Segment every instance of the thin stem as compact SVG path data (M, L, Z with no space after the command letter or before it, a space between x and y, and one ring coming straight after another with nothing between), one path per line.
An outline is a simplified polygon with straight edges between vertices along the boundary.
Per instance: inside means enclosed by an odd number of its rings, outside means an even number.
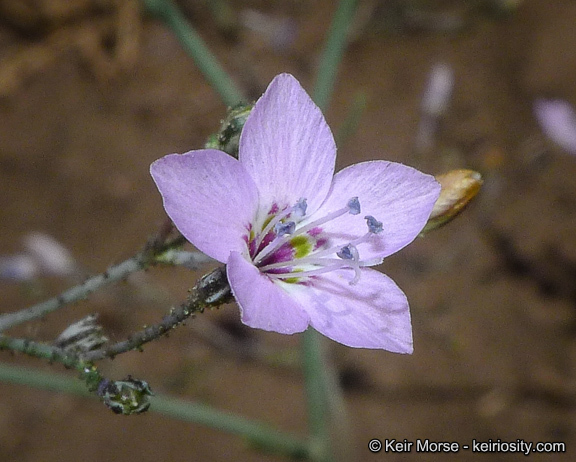
M158 323L133 334L127 339L105 347L82 354L82 358L87 361L96 361L107 357L112 358L122 353L140 349L143 345L168 333L188 318L196 313L202 312L207 306L218 306L231 300L231 294L224 267L220 267L203 277L191 291L187 301L178 307L173 309Z
M81 371L84 366L75 354L67 352L64 350L55 346L33 341L27 339L11 338L0 334L0 350L8 350L23 353L27 355L46 360L63 364L65 367L75 369Z
M69 304L84 299L97 290L109 284L122 280L132 273L142 270L147 266L147 259L142 258L142 253L135 256L119 264L110 267L104 273L91 277L84 282L65 291L59 295L50 299L32 306L26 309L11 313L0 315L0 332L7 330L20 324L40 318Z
M333 90L337 72L346 44L347 32L355 11L356 5L356 0L341 0L335 13L324 49L320 61L316 82L313 93L313 98L317 105L323 110L327 107L331 94Z
M332 459L331 438L331 420L336 414L336 405L343 402L342 393L333 369L329 368L325 360L320 338L318 333L310 328L303 335L302 341L303 357L303 367L305 378L311 439L315 460L324 462ZM335 81L338 67L341 61L345 47L348 28L354 15L356 0L341 0L335 13L320 63L312 98L323 111L328 105ZM339 427L339 436L346 436Z
M155 240L143 251L119 264L111 266L105 272L87 279L86 281L63 292L57 296L28 308L11 313L0 315L0 333L6 330L26 322L41 318L50 313L62 308L67 305L86 298L95 291L105 286L122 280L131 274L142 270L155 263L157 258L162 260L162 254L184 243L182 236L162 245Z
M311 446L312 446L315 460L324 462L330 460L331 456L330 451L329 410L329 403L327 393L326 369L324 363L324 356L321 350L321 339L319 334L311 328L310 328L302 334L302 353L303 369L307 398L307 406Z
M310 450L307 444L301 440L273 429L266 425L248 420L248 419L212 409L208 406L183 400L157 396L151 398L152 410L170 417L195 423L244 437L257 449L284 454L296 459L309 459Z
M14 366L6 364L0 363L0 381L15 384L28 386L45 390L70 394L87 397L94 397L81 382L73 378L60 374L43 372L36 369L19 366Z
M363 114L365 112L367 103L367 94L363 91L358 91L354 96L353 101L344 121L340 127L335 137L336 139L336 145L341 149L347 140L356 132Z
M245 437L252 444L258 448L283 454L295 458L305 459L310 457L310 450L307 444L298 438L276 430L267 425L260 424L233 414L212 409L208 406L183 400L160 396L154 396L149 399L152 405L149 412L154 412L184 421L209 427ZM38 371L34 369L13 366L0 363L0 381L47 390L83 396L93 396L77 380L62 375Z
M181 43L186 52L191 56L200 70L209 82L218 93L225 104L233 107L244 100L242 93L217 60L208 48L202 39L189 23L176 6L171 0L142 0L148 11L163 20L173 31Z
M52 362L57 362L63 365L67 368L74 369L79 372L89 391L95 391L103 378L97 369L91 363L81 360L76 354L55 346L29 340L29 339L10 338L0 334L0 350L4 349L23 353L27 355Z

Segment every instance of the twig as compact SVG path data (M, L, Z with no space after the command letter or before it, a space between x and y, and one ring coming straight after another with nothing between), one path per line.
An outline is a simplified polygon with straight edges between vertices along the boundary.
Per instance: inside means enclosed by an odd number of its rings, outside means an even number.
M87 361L96 361L107 357L112 358L119 354L140 349L142 345L165 335L195 313L201 312L207 307L218 306L231 300L231 294L226 275L225 267L220 267L200 279L196 286L192 289L187 301L174 309L157 324L148 327L132 335L127 339L106 347L82 354L82 358Z
M143 251L119 264L111 266L104 273L91 277L84 282L65 291L59 295L50 299L22 310L11 313L0 315L0 333L17 325L40 318L69 304L84 299L97 290L109 284L125 279L128 275L142 270L156 263L156 258L171 249L183 244L185 240L180 236L167 243L160 244L155 240Z
M33 341L27 339L11 338L0 334L0 350L7 350L24 353L29 356L47 360L51 362L57 362L63 365L67 368L74 369L79 372L87 387L90 392L95 392L103 378L95 367L90 363L79 359L77 355L62 348L55 346Z

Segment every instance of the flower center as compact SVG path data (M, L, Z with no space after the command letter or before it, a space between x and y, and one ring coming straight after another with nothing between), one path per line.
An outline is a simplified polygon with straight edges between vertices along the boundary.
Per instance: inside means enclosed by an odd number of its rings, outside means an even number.
M276 204L271 209L258 234L252 228L247 239L250 256L255 266L268 277L290 283L307 283L315 276L332 271L346 268L355 271L349 284L356 284L361 276L360 267L377 264L381 260L361 260L357 245L370 241L373 236L383 231L382 223L368 215L364 217L368 228L366 234L351 241L335 245L329 233L324 231L323 226L327 223L346 214L359 215L361 211L360 204L357 197L353 197L342 208L307 223L306 208L306 199L302 198L293 206L280 210Z

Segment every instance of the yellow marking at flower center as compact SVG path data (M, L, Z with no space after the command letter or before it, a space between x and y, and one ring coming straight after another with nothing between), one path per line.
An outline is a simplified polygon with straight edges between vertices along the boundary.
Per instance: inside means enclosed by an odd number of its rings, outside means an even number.
M297 236L290 240L290 244L295 251L295 258L302 258L310 254L312 250L312 246L307 237L308 236L300 235L302 236Z

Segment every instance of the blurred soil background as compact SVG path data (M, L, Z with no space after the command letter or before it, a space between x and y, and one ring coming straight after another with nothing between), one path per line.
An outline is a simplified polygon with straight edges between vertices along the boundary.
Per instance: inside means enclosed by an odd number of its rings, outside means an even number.
M442 460L441 454L370 454L366 446L371 438L470 442L486 440L566 441L568 454L532 454L529 460L573 460L576 443L576 157L546 138L531 110L535 98L560 98L576 106L576 2L567 0L483 1L434 1L364 0L360 4L326 120L340 135L338 168L371 158L399 161L436 174L456 167L480 170L486 181L479 197L461 217L386 260L382 268L404 289L411 303L415 341L413 356L354 349L327 342L345 393L349 423L340 450L354 460ZM0 255L22 253L24 236L31 232L48 233L70 250L85 275L99 272L137 252L165 220L160 197L148 173L150 162L166 154L199 148L218 127L226 109L172 33L162 23L142 13L137 0L1 0L0 5ZM147 380L155 391L207 403L304 436L306 431L305 395L297 358L298 337L252 331L240 324L237 307L230 305L200 316L143 350L100 363L106 376L119 379L129 374ZM94 401L0 382L0 460L7 462L58 461L282 461L282 457L259 453L234 436L149 413L133 417L116 416ZM276 74L290 71L310 90L335 4L330 1L204 1L179 1L182 10L247 95L256 99ZM50 341L72 322L92 312L100 313L107 335L117 340L156 320L185 297L199 275L184 269L156 268L96 294L91 299L14 330L12 334ZM423 148L416 143L423 95L434 64L447 64L454 73L454 91L431 144ZM0 280L0 312L14 311L58 293L76 281L52 276L24 282ZM73 375L61 367L1 351L0 361ZM491 454L489 460L520 460L521 455ZM478 458L464 450L457 460ZM348 130L350 117L357 121L356 130Z

